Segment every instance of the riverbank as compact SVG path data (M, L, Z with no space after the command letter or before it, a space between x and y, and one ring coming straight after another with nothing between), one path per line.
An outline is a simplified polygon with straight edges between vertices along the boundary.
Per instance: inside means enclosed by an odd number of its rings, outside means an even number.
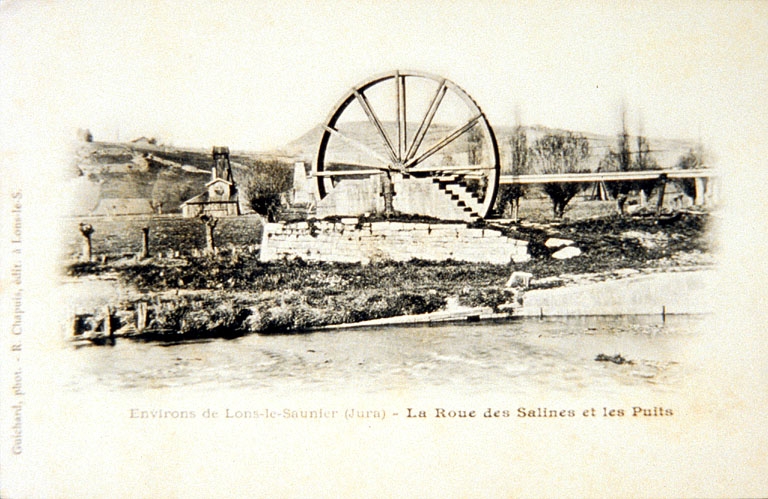
M701 272L711 266L711 240L706 230L707 214L684 213L672 220L643 217L621 219L613 217L552 224L489 224L530 242L531 261L504 265L447 261L371 262L367 265L294 261L260 263L257 251L233 248L208 256L151 257L146 259L124 258L101 263L73 263L66 268L71 285L84 288L110 277L118 291L99 302L80 306L72 327L82 337L123 336L150 340L173 341L210 337L232 337L252 333L268 334L301 332L329 326L375 321L409 321L395 317L409 316L469 320L527 315L573 315L659 313L668 305L667 313L700 313L701 309L675 305L675 296L689 296L712 278ZM578 248L578 256L559 260L555 254L564 247ZM532 274L527 281L509 282L513 271Z

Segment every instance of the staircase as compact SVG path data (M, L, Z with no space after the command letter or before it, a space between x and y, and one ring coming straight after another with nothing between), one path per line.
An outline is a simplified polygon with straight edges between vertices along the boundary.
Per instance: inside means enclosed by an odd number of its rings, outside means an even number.
M475 192L470 191L463 175L444 175L437 177L433 177L432 182L437 185L438 189L444 192L459 209L466 213L471 220L476 220L481 218L479 213L481 210L481 202Z
M446 220L462 220L470 222L475 221L481 218L482 204L476 193L472 192L463 174L448 174L432 177L419 177L403 173L400 182L396 181L394 187L395 191L394 202L396 211L406 213L423 215Z

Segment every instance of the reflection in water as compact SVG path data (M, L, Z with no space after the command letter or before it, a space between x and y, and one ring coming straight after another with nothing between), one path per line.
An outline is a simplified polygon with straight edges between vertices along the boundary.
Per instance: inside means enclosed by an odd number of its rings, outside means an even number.
M141 390L180 387L204 390L239 388L291 393L347 390L365 393L434 388L463 392L491 391L505 393L524 393L543 390L566 393L586 388L613 393L624 386L649 387L659 392L674 390L693 367L686 362L686 350L697 338L703 318L694 316L648 317L610 317L529 319L499 323L380 328L321 331L303 335L249 336L234 339L175 344L141 343L121 339L112 347L68 348L67 357L73 367L66 388L76 391L86 391L95 386L116 390ZM630 363L596 362L598 354L612 356L619 353Z

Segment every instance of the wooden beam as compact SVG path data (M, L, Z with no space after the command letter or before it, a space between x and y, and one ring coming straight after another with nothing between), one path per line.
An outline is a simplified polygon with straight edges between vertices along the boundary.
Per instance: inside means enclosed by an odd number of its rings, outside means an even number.
M560 182L578 182L619 181L646 180L653 180L665 175L669 179L692 178L706 178L719 176L715 171L707 169L685 170L673 169L675 170L660 170L617 172L602 172L555 174L520 175L500 175L500 184L536 184Z

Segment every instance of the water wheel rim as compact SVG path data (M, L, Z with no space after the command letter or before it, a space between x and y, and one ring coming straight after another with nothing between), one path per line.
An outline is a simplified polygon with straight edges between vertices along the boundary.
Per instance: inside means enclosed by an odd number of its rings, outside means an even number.
M324 199L333 189L333 178L343 174L327 169L326 157L331 139L336 136L347 142L355 142L338 130L339 121L352 103L358 102L385 145L385 154L369 149L364 151L379 164L370 169L348 174L368 176L399 170L409 173L424 174L430 171L414 168L478 125L484 139L483 156L487 160L481 166L467 165L463 170L482 171L487 184L482 190L482 201L476 208L477 217L486 218L492 210L498 191L500 171L499 151L495 134L487 118L475 100L461 87L452 81L439 75L422 71L398 70L374 75L352 87L334 105L322 125L321 136L312 166L317 199ZM470 112L471 118L443 138L448 139L445 144L439 142L417 157L432 121L442 102L442 98L449 92L460 99ZM406 82L410 77L437 82L438 86L426 113L421 119L418 130L409 142L407 134L408 125L405 101L400 102L401 95L405 96ZM394 79L398 87L397 98L397 141L387 134L374 109L366 109L367 90ZM357 143L356 148L365 149L366 145ZM402 84L403 92L399 92Z

